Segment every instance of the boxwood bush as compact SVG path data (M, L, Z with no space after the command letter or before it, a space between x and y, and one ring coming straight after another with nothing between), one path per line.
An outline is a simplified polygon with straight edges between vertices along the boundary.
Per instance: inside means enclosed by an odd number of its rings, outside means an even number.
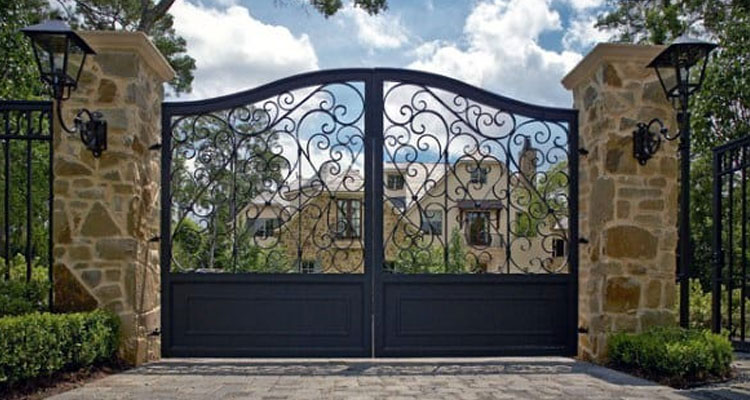
M56 372L83 367L112 358L118 346L119 330L119 319L111 313L101 310L91 312L64 314L36 313L0 318L0 387L7 386L32 378L48 376Z
M638 334L622 333L613 334L608 341L609 361L611 367L633 373L671 386L682 387L699 383L727 378L731 373L731 363L733 359L733 347L725 336L712 333L706 330L690 330L674 327L659 327Z
M42 312L48 310L49 282L41 281L34 280L27 282L20 280L0 280L0 317L20 315L36 312Z

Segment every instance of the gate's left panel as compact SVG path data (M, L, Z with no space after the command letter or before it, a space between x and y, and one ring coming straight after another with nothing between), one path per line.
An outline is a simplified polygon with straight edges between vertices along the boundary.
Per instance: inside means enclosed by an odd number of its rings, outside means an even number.
M364 211L365 77L354 73L335 76L317 74L295 77L250 91L213 100L164 104L162 156L162 303L162 347L164 356L365 356L370 354L370 300L369 273L365 265Z

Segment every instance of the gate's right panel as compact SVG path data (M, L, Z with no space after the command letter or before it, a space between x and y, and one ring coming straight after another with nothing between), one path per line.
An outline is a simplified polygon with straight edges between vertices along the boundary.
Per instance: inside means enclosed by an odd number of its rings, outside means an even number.
M377 75L382 81L383 94L382 181L382 234L380 269L376 274L376 354L388 356L411 355L527 355L542 354L573 355L576 347L577 278L577 186L576 121L576 111L526 105L448 79L422 74L386 70Z

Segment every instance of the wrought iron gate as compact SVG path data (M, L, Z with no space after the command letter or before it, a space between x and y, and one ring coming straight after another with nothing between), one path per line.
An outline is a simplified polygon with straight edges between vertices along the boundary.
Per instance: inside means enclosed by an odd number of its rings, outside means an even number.
M748 172L750 172L750 135L714 149L713 171L714 169L713 191L714 233L713 231L714 259L712 298L712 320L714 333L726 330L735 346L741 349L750 350L750 326L747 321L750 310L748 284L749 270L748 260L749 254L747 222L748 218Z
M210 100L163 104L162 181L162 243L162 348L165 356L342 356L575 354L577 311L577 111L528 105L492 94L452 79L422 72L388 69L349 69L317 72L291 77L253 90Z

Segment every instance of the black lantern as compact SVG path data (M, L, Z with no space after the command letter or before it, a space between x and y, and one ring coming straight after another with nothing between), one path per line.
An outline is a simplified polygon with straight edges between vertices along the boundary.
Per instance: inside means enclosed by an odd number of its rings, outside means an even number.
M647 67L655 70L666 97L678 111L678 117L681 127L675 134L670 135L661 120L653 120L648 123L639 123L634 134L634 157L644 166L659 148L662 138L671 141L681 136L689 123L688 118L688 102L689 96L698 91L702 85L709 56L712 50L716 48L716 44L693 38L683 35L678 38L651 61Z
M78 112L74 120L74 129L69 129L62 120L61 107L61 102L70 98L71 91L75 90L88 55L95 55L94 50L76 33L64 22L59 20L49 20L41 23L23 28L21 32L31 39L34 54L42 81L49 87L52 97L56 100L58 117L61 125L66 132L73 134L79 134L84 145L92 152L95 157L99 157L107 146L107 123L102 118L101 113L83 109Z
M718 46L715 44L683 35L678 38L657 56L647 67L654 68L667 98L674 101L683 97L687 97L699 90L703 82L710 52Z
M689 324L689 283L692 254L690 243L690 128L689 97L700 89L704 80L710 52L718 45L683 35L678 38L653 59L647 67L654 69L667 99L671 101L677 112L678 131L671 135L660 119L653 119L648 123L638 123L634 134L634 157L644 166L659 148L663 138L670 141L680 138L679 148L680 160L680 198L677 259L678 259L677 274L680 285L680 326L687 328Z

